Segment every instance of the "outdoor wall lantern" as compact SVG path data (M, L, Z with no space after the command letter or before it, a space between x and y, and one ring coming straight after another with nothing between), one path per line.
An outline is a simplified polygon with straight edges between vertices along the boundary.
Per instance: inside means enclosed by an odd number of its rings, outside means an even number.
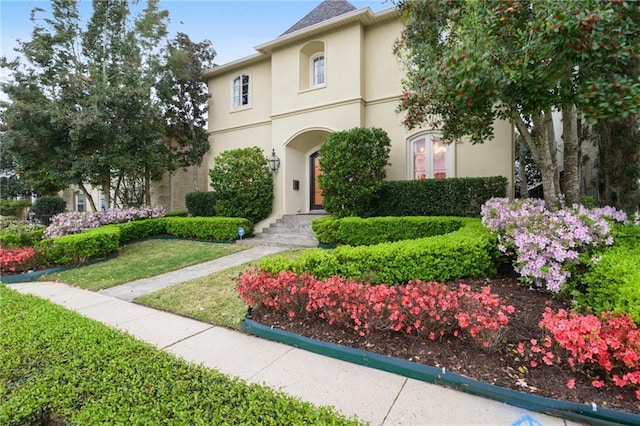
M280 161L279 157L275 154L275 149L272 149L272 153L271 156L268 161L269 162L269 166L272 172L276 174L279 169L280 165Z

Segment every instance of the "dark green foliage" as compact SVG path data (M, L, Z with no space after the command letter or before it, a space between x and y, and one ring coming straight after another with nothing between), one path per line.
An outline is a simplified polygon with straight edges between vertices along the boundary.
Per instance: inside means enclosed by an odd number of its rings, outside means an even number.
M40 225L23 224L19 225L15 225L5 228L0 228L0 247L4 248L13 247L26 247L33 246L42 239L45 228Z
M339 219L332 217L317 219L312 222L312 228L320 243L334 245L349 245L353 246L368 245L442 235L459 229L464 223L460 218L450 217L379 217L362 219L357 217L351 217Z
M277 257L263 260L259 266L269 272L276 273L282 270L291 270L298 273L309 273L320 279L325 279L333 275L356 279L371 283L402 284L414 279L442 281L466 277L485 277L496 273L500 260L496 237L483 226L479 219L459 218L463 225L459 230L444 235L366 246L341 246L331 251L316 249L305 252L300 258L290 261Z
M388 160L391 142L386 132L378 128L354 128L350 130L335 132L329 135L320 149L320 163L323 174L318 178L323 195L323 208L338 217L357 216L364 217L371 216L372 210L371 206L374 196L381 186L386 176L385 168L388 164Z
M377 194L375 216L455 216L480 217L480 207L489 199L493 197L506 197L507 185L507 179L501 175L493 177L433 179L385 182Z
M38 198L33 204L31 210L35 215L36 219L46 226L54 215L65 212L67 206L65 201L61 197L55 196L51 197L47 196L43 196Z
M120 232L118 228L110 225L109 226L94 228L78 234L74 234L50 239L45 239L37 244L37 248L41 251L43 258L48 264L57 265L67 265L80 263L89 260L107 256L117 251L120 244Z
M577 298L578 305L581 309L598 314L603 311L611 311L617 313L629 313L636 323L640 323L640 244L631 245L624 244L607 249L600 253L598 263L590 267L590 269L579 277L580 287L586 289Z
M169 212L164 215L164 217L188 217L189 215L190 214L186 211L183 211L179 210L177 211Z
M130 241L166 234L166 225L167 219L166 218L158 218L132 221L114 225L110 225L118 228L120 235L120 245Z
M211 185L217 196L215 211L218 216L246 218L254 224L268 217L272 210L273 198L273 177L268 165L268 161L260 148L253 147L226 151L214 158L214 166L210 171Z
M217 192L192 192L185 195L186 197L185 201L187 210L190 216L216 216L215 206L217 199Z
M31 200L12 200L0 199L0 216L13 216L19 218L23 218L23 213L26 208L31 206Z
M191 364L139 341L128 335L33 296L21 295L1 285L0 290L0 324L11 324L0 333L0 425L33 425L44 424L77 425L116 424L157 425L161 424L184 425L236 425L245 424L294 425L311 424L323 425L358 424L338 416L332 408L317 408L275 390L227 377L213 370Z
M252 224L249 220L241 218L209 217L211 218L193 217L186 218L171 218L166 220L166 232L171 235L181 238L192 238L217 241L232 241L239 238L238 231L238 227L243 227L247 236L252 232Z

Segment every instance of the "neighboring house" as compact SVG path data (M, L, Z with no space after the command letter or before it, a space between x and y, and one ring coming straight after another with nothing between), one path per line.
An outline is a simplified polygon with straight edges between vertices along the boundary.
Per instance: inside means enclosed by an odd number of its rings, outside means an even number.
M465 144L443 145L439 129L426 128L409 131L402 125L402 118L396 111L401 95L404 72L393 52L393 46L402 29L399 13L394 7L374 14L369 8L357 9L347 1L328 0L321 3L311 12L277 38L256 47L256 54L213 68L205 73L211 97L208 124L211 146L201 170L205 179L214 157L227 150L255 146L262 148L267 157L274 153L279 157L281 166L274 176L275 186L273 213L268 219L256 226L257 230L284 214L307 213L322 209L322 193L316 182L319 171L318 150L331 132L359 127L380 127L387 132L392 142L387 179L396 180L458 177L505 176L509 181L508 194L513 195L514 169L514 127L507 121L495 122L495 138L478 145Z
M76 185L71 185L59 193L59 196L65 200L67 207L67 211L84 212L90 212L94 211L89 201L82 190ZM96 210L106 210L104 193L98 189L87 184L87 189L90 193L96 206Z

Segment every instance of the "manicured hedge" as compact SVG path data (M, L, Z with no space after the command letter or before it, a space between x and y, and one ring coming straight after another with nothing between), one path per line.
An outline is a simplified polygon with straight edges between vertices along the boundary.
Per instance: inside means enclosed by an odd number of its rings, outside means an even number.
M441 235L457 230L465 224L461 218L451 217L386 217L366 218L350 217L340 219L331 216L317 219L312 222L312 228L319 243L334 245L349 245L353 246L368 245Z
M120 232L117 227L110 225L109 226L94 228L78 234L73 234L51 239L45 239L37 244L37 248L42 252L42 256L46 263L53 265L65 265L81 263L96 258L105 257L115 252L120 245Z
M493 177L433 179L385 182L377 194L373 216L455 216L480 217L480 208L488 200L493 197L506 197L508 179L501 176Z
M190 217L188 218L173 218L167 219L166 226L166 232L171 235L181 238L193 238L220 241L232 241L239 238L238 231L238 227L243 227L247 236L253 231L252 224L249 220L241 218L215 217Z
M213 192L194 192L186 194L185 202L188 213L191 216L216 216L215 205L217 201L217 193Z
M36 297L21 295L0 285L0 324L11 324L0 328L0 425L74 424L149 425L171 424L176 425L228 425L251 424L288 425L299 424L358 424L338 416L332 408L317 408L274 390L228 377L213 370L191 364L136 340L132 337Z
M115 252L120 245L134 240L161 235L170 235L180 238L188 238L218 241L232 241L239 238L238 228L243 226L247 235L252 232L252 225L248 220L240 218L208 217L164 217L159 218L139 220L96 227L80 233L42 240L37 246L42 250L44 261L50 265L69 265L107 256Z
M500 260L496 237L482 225L479 219L459 218L463 225L458 230L444 235L366 246L341 246L333 250L314 249L306 252L298 259L289 260L279 257L264 259L259 266L268 272L275 273L285 270L291 270L297 273L309 273L319 279L325 279L333 275L337 275L373 283L400 284L415 279L426 281L446 281L452 279L466 277L485 277L496 273Z
M577 298L579 306L584 310L599 313L603 311L611 311L615 313L629 313L636 323L640 323L640 245L631 246L623 244L601 252L597 264L591 266L589 270L579 277L580 287L586 289Z
M5 228L0 228L0 247L6 248L13 247L23 247L34 246L37 242L41 240L45 229L43 225L21 224Z

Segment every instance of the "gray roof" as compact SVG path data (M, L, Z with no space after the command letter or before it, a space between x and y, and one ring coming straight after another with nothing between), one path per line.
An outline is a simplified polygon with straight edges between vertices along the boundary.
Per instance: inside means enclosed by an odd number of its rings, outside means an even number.
M324 21L352 11L357 8L345 0L325 0L321 3L308 14L281 35L285 35L299 30Z

